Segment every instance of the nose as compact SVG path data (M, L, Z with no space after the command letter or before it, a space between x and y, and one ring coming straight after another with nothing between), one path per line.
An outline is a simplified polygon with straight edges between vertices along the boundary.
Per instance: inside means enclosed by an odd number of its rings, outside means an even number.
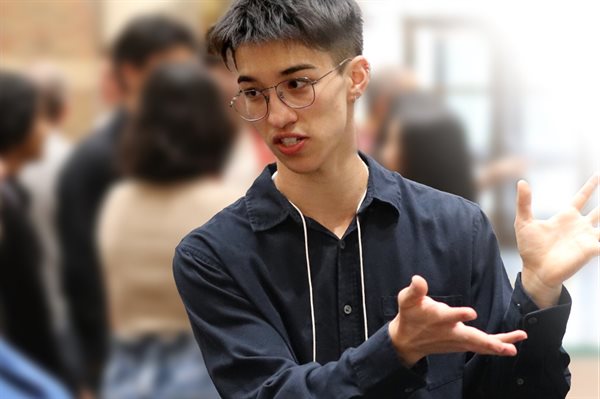
M272 94L268 98L269 112L267 118L267 122L274 127L278 129L282 129L291 123L295 123L297 119L297 115L296 111L288 106L274 93L275 89L274 89Z

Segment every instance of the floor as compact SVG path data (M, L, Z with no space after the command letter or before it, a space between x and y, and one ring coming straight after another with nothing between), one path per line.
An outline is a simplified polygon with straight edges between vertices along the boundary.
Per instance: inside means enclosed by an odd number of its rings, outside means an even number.
M573 357L571 360L570 368L572 375L572 385L571 390L566 399L600 399L600 361L598 358L590 357Z

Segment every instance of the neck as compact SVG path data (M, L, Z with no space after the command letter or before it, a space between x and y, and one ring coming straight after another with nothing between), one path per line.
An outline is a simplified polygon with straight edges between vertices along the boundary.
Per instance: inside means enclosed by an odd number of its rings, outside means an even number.
M278 173L275 179L276 187L307 216L317 221L339 237L341 237L355 216L359 202L366 191L368 179L368 169L363 161L355 151L352 155L330 165L322 170L308 174L301 174L295 173L284 167L278 161Z

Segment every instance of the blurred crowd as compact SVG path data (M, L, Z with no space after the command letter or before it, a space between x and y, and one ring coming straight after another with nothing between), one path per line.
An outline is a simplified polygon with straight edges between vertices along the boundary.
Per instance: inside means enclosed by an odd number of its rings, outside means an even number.
M243 124L227 103L237 90L236 78L215 53L182 22L162 15L147 15L131 20L114 39L99 78L105 111L89 122L89 133L77 145L68 140L63 125L69 109L69 78L53 64L38 64L25 71L0 70L0 397L155 398L217 398L172 279L171 262L175 246L185 234L209 220L213 215L243 195L256 176L274 158L251 125ZM522 174L526 164L517 159L500 160L475 173L462 123L433 94L423 91L409 69L391 68L375 72L364 102L365 118L357 130L358 147L388 168L418 182L476 201L480 192L504 179L511 179Z

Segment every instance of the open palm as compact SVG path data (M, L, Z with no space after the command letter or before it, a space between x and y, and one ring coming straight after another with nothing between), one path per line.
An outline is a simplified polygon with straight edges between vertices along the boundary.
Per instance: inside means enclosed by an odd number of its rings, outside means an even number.
M531 190L527 183L522 181L518 184L517 207L517 213L515 221L515 229L519 251L523 262L524 273L528 273L533 276L541 283L547 287L560 287L563 282L572 276L593 258L600 253L600 230L597 226L600 216L600 207L597 207L588 214L584 216L581 211L597 187L600 176L596 175L589 179L573 199L569 206L547 220L534 220L531 208Z

